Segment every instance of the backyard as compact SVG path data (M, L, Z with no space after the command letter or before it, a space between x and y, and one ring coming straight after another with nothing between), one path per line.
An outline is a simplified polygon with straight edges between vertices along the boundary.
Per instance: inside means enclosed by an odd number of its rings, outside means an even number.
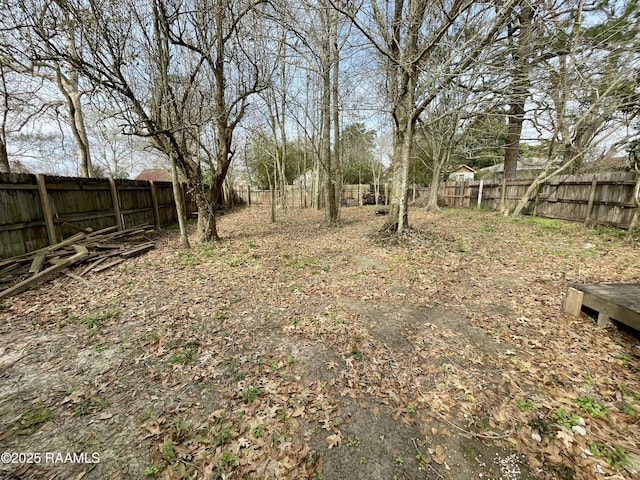
M626 479L637 478L640 453L640 353L637 333L618 327L600 330L589 316L575 317L562 311L569 283L640 283L640 245L625 241L623 231L531 217L513 218L482 210L448 210L440 214L411 209L412 229L399 239L378 233L383 221L372 207L343 208L340 228L326 228L323 212L295 209L278 213L278 222L269 224L269 208L253 206L229 212L218 219L222 242L182 250L177 230L161 233L155 250L79 281L63 275L0 304L0 477L32 479L244 478L301 479Z

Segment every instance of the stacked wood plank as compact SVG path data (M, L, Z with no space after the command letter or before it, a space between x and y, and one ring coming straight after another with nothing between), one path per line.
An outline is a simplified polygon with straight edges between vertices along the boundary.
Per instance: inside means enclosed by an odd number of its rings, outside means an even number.
M152 239L155 229L151 226L116 231L117 227L113 226L97 231L83 230L59 243L22 255L0 261L0 300L22 292L56 274L62 272L69 267L81 265L85 266L69 276L80 280L87 274L100 272L116 265L130 258L143 253L155 247L155 243Z

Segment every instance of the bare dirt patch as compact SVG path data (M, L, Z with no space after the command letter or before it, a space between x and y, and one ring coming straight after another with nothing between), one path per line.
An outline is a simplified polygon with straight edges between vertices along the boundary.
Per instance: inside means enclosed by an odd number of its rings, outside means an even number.
M561 310L569 282L640 282L640 251L608 229L584 230L578 225L538 219L508 219L492 213L464 210L435 215L412 209L413 230L398 240L377 236L381 220L368 208L344 208L342 228L326 229L319 211L282 211L276 224L266 223L269 211L253 207L221 217L222 242L181 251L176 233L162 235L157 249L90 278L90 285L64 277L5 301L0 310L0 451L17 454L0 465L1 478L324 478L328 479L633 478L635 454L640 453L638 347L636 334L621 329L599 330L591 319L570 317Z

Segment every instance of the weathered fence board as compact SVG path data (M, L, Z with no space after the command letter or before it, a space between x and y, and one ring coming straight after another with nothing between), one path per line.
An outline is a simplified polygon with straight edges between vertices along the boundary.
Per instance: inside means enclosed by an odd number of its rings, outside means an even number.
M165 227L174 224L178 222L177 214L174 201L172 184L167 182L156 182L155 184L159 217L160 226Z
M288 186L286 189L286 202L288 207L297 207L301 208L310 207L313 203L313 197L315 193L310 184L306 188L298 186ZM251 204L258 205L271 203L271 191L262 189L254 189L247 186L240 186L234 188L235 195L239 198L246 204ZM343 184L341 200L351 199L359 202L363 195L371 191L371 186L368 184ZM320 198L320 204L324 206L324 191L321 187ZM276 193L276 199L280 203L279 189Z
M628 228L637 207L633 197L633 192L637 179L633 172L606 172L595 174L555 176L540 186L524 208L523 213L550 218ZM519 179L504 183L500 180L456 182L444 182L439 186L439 206L459 208L484 208L498 211L504 199L504 209L512 210L520 200L531 184L533 180ZM287 206L294 207L311 206L314 193L309 185L306 189L290 185L287 189ZM269 190L251 190L246 186L235 188L236 195L248 204L271 204L271 194ZM360 199L364 193L369 192L371 187L366 185L343 185L342 199ZM428 197L429 189L414 186L409 193L412 200ZM324 202L322 193L320 197L321 207ZM279 193L276 197L280 203Z
M604 172L606 173L579 175L563 175L554 177L542 184L526 205L524 213L549 218L592 223L625 228L629 226L637 206L633 198L633 192L637 179L633 172ZM439 193L440 205L452 207L481 207L496 211L501 205L503 187L505 208L512 210L531 184L531 180L506 181L506 188L501 181L446 182L442 184ZM420 196L427 195L429 189L419 189ZM482 196L479 204L477 199L482 186Z
M145 181L96 179L17 174L0 174L0 259L24 254L63 240L83 229L91 228L95 231L113 226L121 229L149 224L161 228L177 222L172 183L168 182L155 182L155 197L152 193L152 183ZM193 208L189 206L185 211L192 212Z

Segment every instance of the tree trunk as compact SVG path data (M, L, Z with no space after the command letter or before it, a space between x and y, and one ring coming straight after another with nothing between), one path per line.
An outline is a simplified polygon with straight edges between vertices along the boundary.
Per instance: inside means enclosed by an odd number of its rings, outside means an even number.
M529 1L525 0L522 4L522 9L517 19L517 23L509 27L509 34L510 46L513 50L512 56L513 62L513 79L511 87L512 99L510 103L510 110L508 116L508 135L504 158L504 176L508 179L516 178L517 172L517 164L520 154L520 144L525 112L525 106L529 91L529 75L531 67L530 59L532 48L531 42L532 34L533 9ZM517 38L514 38L517 31Z
M431 180L428 200L426 206L426 210L433 212L440 212L441 210L438 205L438 192L441 181L440 179L442 170L443 162L436 160L433 163L433 175Z
M78 81L77 74L73 73L67 78L62 74L61 69L57 66L57 81L59 89L65 98L69 117L69 124L78 148L78 152L80 163L80 174L84 177L91 177L93 174L89 143L81 103L81 94L78 89Z
M0 173L11 173L11 169L8 157L7 146L5 140L0 140Z
M394 135L394 140L392 164L393 174L391 190L390 197L391 195L389 218L384 227L385 231L395 230L400 236L408 225L408 180L409 166L411 155L413 139L414 122L410 118L403 116L401 121L396 124Z
M88 136L85 123L83 111L81 103L81 93L76 91L71 93L71 100L74 105L74 116L72 128L78 144L82 176L91 177L94 175L93 170L90 147Z
M186 217L184 209L184 203L182 193L182 189L179 181L175 157L170 155L171 172L173 188L174 199L176 206L176 211L178 219L182 247L186 249L190 249L190 245L188 237L186 222Z
M331 142L331 65L332 62L330 38L329 34L330 26L325 24L326 33L322 47L324 51L322 53L322 79L323 83L321 112L322 118L322 161L324 169L325 181L325 218L328 225L333 226L337 224L337 217L338 215L336 203L335 173L332 155ZM330 21L327 17L326 22Z
M317 210L321 210L321 187L320 189L321 181L321 167L319 159L316 154L316 158L314 158L314 168L313 179L312 192L313 196L312 201L313 208Z
M197 228L199 241L205 243L219 241L220 239L217 232L215 210L210 204L198 204L198 223Z
M276 164L274 159L274 164L273 181L271 174L270 176L268 168L267 170L267 176L269 184L270 196L270 222L275 224L276 220L276 192L275 188L276 170Z
M198 218L197 227L198 239L200 242L207 243L220 240L217 230L216 215L216 205L218 196L214 194L212 187L202 186L196 192L196 199L198 206Z
M62 73L62 68L60 64L56 64L55 69L58 88L65 98L69 115L69 124L77 145L80 163L81 175L85 177L93 177L93 171L89 141L82 107L81 98L82 94L80 90L79 77L79 73L72 68L70 72L66 75ZM72 26L67 38L68 43L67 48L71 58L77 58L74 31Z
M276 223L276 192L273 183L271 183L270 186L270 200L271 198L270 207L270 222L272 223Z
M279 169L281 208L286 211L288 207L287 190L288 181L286 177L287 149L286 118L286 106L288 101L286 87L282 92L281 96L280 115L278 116L278 120L282 145L280 154ZM285 60L286 52L286 42L282 42L282 47L285 51L281 53L280 64L281 84L285 86L286 82Z
M333 156L335 169L334 172L334 190L336 214L335 212L336 222L340 220L340 214L342 195L342 163L341 158L340 123L339 88L339 70L340 54L338 48L338 35L337 31L338 25L338 12L334 10L331 19L331 29L333 56L332 101L333 99L333 122L334 136L333 141L334 147Z
M220 152L218 158L218 168L216 172L212 177L210 186L200 184L198 200L199 215L198 222L198 230L199 240L203 242L213 242L221 240L217 231L216 214L216 208L219 206L223 190L224 181L231 162L231 157L229 146L232 138L228 137L219 139L219 144Z
M408 218L408 180L413 140L414 125L413 121L409 120L402 152L402 161L400 171L400 187L397 231L398 235L402 234L404 229L409 227Z
M7 137L8 117L10 109L9 104L9 93L4 65L0 62L0 80L2 96L2 101L3 113L0 119L0 173L10 173L11 171L7 148Z
M629 226L628 233L629 238L630 238L640 231L640 172L637 177L636 184L634 190L633 198L636 204L636 209L633 216Z
M520 141L523 127L525 106L523 102L515 102L510 105L510 109L508 117L508 130L507 143L505 147L504 164L504 177L509 180L517 177L517 165L520 155Z

